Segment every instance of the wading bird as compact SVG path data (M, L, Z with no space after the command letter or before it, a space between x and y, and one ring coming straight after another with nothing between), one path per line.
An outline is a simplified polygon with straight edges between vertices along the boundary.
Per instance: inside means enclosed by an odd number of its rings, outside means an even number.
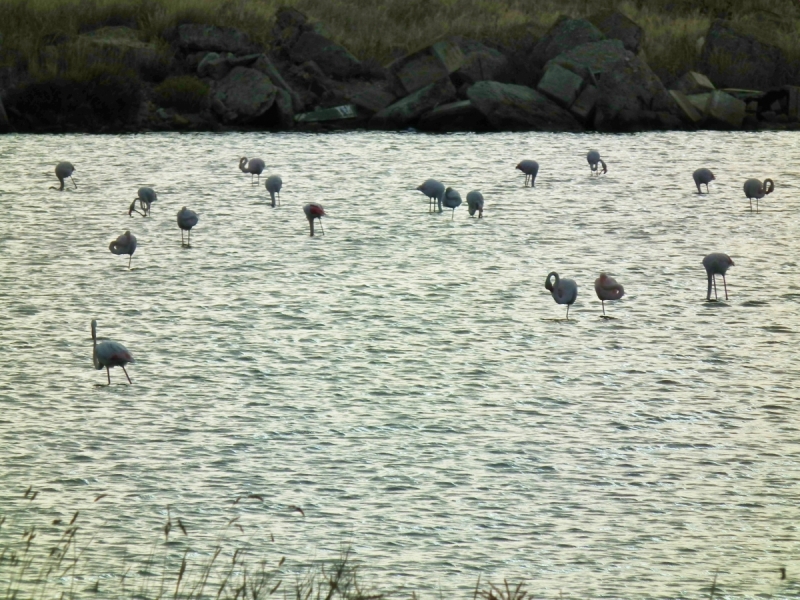
M132 257L137 247L137 238L129 231L126 232L113 241L109 245L109 250L116 255L120 255L129 254L129 269L130 269Z
M146 216L150 214L151 206L157 199L157 194L151 187L139 187L137 194L137 197L132 203L129 208L129 217L134 212L143 216ZM139 202L140 208L145 212L139 212L135 207L137 200Z
M65 182L64 180L69 177L77 189L77 185L72 177L75 170L74 166L69 162L63 161L65 162L59 162L55 168L55 173L60 182L60 187L51 186L49 189L55 189L60 191L64 191Z
M132 383L128 374L125 368L126 364L135 362L134 358L124 345L110 340L104 341L98 344L96 335L97 321L92 319L91 324L91 328L93 343L93 362L95 369L100 370L106 367L108 380L108 385L110 385L110 368L117 366L122 368L130 384Z
M324 236L324 229L322 226L321 217L326 215L324 208L319 203L311 203L304 205L303 210L310 226L310 236L314 237L314 220L318 219L320 223L320 228Z
M709 191L708 184L715 180L715 176L709 169L705 168L699 168L693 172L693 178L697 188L699 194L702 194L701 187L702 183L706 185L707 194Z
M478 212L478 218L482 218L482 216L484 205L484 199L480 191L474 190L467 193L467 202L469 214L470 216L474 216L475 212Z
M598 162L602 167L602 171L604 174L607 173L607 167L605 162L601 159L598 151L593 150L588 152L587 156L587 160L589 164L591 171L595 174L599 175Z
M455 219L454 218L454 213L456 208L462 204L462 200L460 194L456 190L451 187L448 187L445 192L445 195L443 201L444 206L452 209L453 213L452 214L451 220Z
M535 179L538 173L539 167L538 161L530 160L522 160L516 167L516 169L521 170L525 175L525 180L524 185L527 186L529 182L531 187L534 187Z
M601 299L603 310L603 314L605 317L604 301L609 300L607 301L617 300L624 296L625 292L623 286L616 281L616 280L605 273L601 273L599 277L595 281L595 290L599 299Z
M190 247L190 233L192 228L197 225L199 219L197 214L184 206L177 214L177 221L178 225L181 230L182 240L182 246ZM188 231L187 240L185 245L183 239L183 231Z
M428 179L416 188L429 198L429 212L432 212L438 201L438 209L441 214L442 211L442 203L445 192L445 185L434 179Z
M279 201L280 201L280 193L282 186L282 180L280 176L276 175L273 175L268 177L265 183L265 186L271 198L271 206L274 208L276 205L276 193Z
M721 253L712 253L704 257L702 263L707 273L708 282L707 295L707 301L710 301L710 296L712 288L712 282L716 301L718 299L716 287L715 276L722 275L725 292L725 299L728 300L727 288L726 284L725 275L730 266L735 266L733 261L727 254Z
M250 159L248 163L247 157L242 157L240 160L239 167L242 172L251 174L251 184L260 185L260 175L263 171L265 167L265 163L262 159L256 158ZM254 174L258 176L258 181L254 183L252 180Z
M744 184L744 192L750 203L750 209L752 212L752 200L754 197L757 201L757 213L759 209L759 199L773 192L775 187L773 180L769 179L765 179L763 183L757 179L753 178L754 179L748 179Z
M574 280L568 279L560 279L559 275L555 272L550 272L547 276L545 288L550 291L553 298L557 304L567 304L567 310L566 317L568 320L569 308L575 301L577 297L578 291L577 285Z

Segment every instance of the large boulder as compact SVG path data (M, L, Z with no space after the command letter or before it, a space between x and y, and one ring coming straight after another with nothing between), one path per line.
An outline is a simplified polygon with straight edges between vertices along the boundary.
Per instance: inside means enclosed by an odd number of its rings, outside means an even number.
M244 32L234 28L197 24L184 24L177 27L177 45L185 53L202 51L229 52L235 54L247 54L259 50Z
M345 79L359 74L361 67L360 61L345 48L341 45L313 31L306 31L300 35L289 51L289 55L292 61L299 64L309 61L314 61L327 76L338 79Z
M641 50L644 40L644 30L637 24L622 13L616 10L599 12L589 18L590 22L594 24L604 35L607 39L617 39L622 41L626 49L636 54Z
M477 110L470 100L463 100L438 106L421 118L418 126L420 130L429 131L447 132L458 131L484 131L490 128L488 122L481 112Z
M486 119L494 129L505 131L580 131L582 128L579 122L569 113L532 88L513 84L507 84L491 81L481 81L468 88L467 95L472 104Z
M449 75L463 66L464 55L458 44L453 41L442 41L425 48L419 51L402 57L389 64L387 68L390 77L396 85L398 95L405 96L413 93Z
M360 80L353 80L346 82L331 82L329 86L331 95L335 98L335 104L350 103L356 105L367 113L377 113L395 102L397 98L391 91L388 82L384 81L373 82Z
M605 39L603 33L591 23L584 19L572 19L564 17L557 21L535 46L531 58L534 63L540 66L559 55L585 43L596 42Z
M439 80L407 96L378 112L370 121L370 125L376 128L391 128L406 127L415 123L420 116L432 110L439 105L448 103L456 99L456 90L448 77L444 77Z
M245 124L253 122L271 108L276 98L277 89L269 78L258 70L244 67L235 67L227 76L214 85L212 95L212 107L223 119L227 123Z
M782 85L787 83L787 59L782 50L776 46L757 40L755 37L738 33L725 21L717 20L712 23L706 36L700 61L703 71L718 87L739 88L762 90Z
M687 95L693 94L708 93L712 92L715 88L712 82L703 74L692 71L688 71L673 83L671 89L679 91Z
M545 72L536 89L557 102L565 108L569 108L573 103L584 86L584 82L583 78L569 70L557 64L554 64Z
M496 80L508 70L508 58L499 51L479 44L480 47L465 53L463 64L452 76L453 80L457 86L475 83L479 81Z
M219 80L225 77L230 71L233 68L228 58L229 55L221 55L215 52L209 52L199 63L197 69L197 75L200 77L207 77L215 80Z

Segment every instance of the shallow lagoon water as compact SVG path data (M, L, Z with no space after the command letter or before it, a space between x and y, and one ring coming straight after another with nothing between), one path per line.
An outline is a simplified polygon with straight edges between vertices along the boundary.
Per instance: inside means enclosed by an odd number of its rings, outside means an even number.
M81 509L84 527L102 532L89 552L112 578L134 557L147 557L163 525L167 507L190 528L195 549L210 548L228 519L239 516L251 553L286 557L290 569L334 555L347 544L377 587L467 598L478 581L525 580L535 597L706 597L712 578L728 597L796 597L800 570L800 434L797 406L800 289L798 232L800 140L796 133L661 133L629 135L543 134L430 135L362 132L341 134L151 134L116 136L3 136L0 184L0 510L19 522L35 511L48 519ZM416 186L431 176L465 193L479 188L487 199L484 219L470 219L465 208L432 215ZM112 386L91 364L90 319L98 319L100 337L123 342L136 357L129 387L120 368L112 370ZM284 181L281 207L270 208L266 191L236 168L242 156L260 156ZM731 254L727 302L707 303L703 255L716 251ZM543 286L550 270L577 281L580 293L568 320ZM628 294L602 311L592 284L602 270L618 278ZM747 177L773 177L777 189L751 213L741 186ZM159 192L150 218L129 218L126 210L140 185ZM181 249L175 213L184 205L200 213L190 249ZM129 228L140 242L132 263L107 251L108 243ZM324 234L310 239L301 206L312 201L325 205ZM59 159L75 163L77 190L49 191ZM697 195L690 173L702 165L716 172L710 195ZM542 164L535 188L525 188L516 164L527 157ZM610 173L592 178L584 154L599 148ZM41 492L34 505L20 499L29 484ZM250 493L262 495L265 502L232 502Z

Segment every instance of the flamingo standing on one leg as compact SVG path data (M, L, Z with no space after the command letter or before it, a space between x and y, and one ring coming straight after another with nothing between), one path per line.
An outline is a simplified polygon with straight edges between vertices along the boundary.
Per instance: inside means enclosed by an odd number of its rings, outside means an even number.
M247 157L242 157L240 160L239 167L242 172L251 174L251 184L260 185L260 175L263 171L265 167L265 164L263 160L258 158L253 158L248 161ZM258 181L254 183L252 180L254 175L258 175Z
M429 212L433 211L436 204L434 203L438 202L438 209L441 214L442 210L442 203L445 192L445 185L434 179L428 179L417 187L416 189L426 195L429 199Z
M567 310L566 317L568 320L569 308L575 301L577 297L578 291L577 285L574 280L568 279L561 279L556 272L550 272L547 276L545 288L550 291L553 298L557 304L567 304Z
M309 203L304 206L303 210L310 226L310 236L314 237L314 220L318 218L323 236L324 234L324 228L322 227L321 216L327 216L323 207L317 203Z
M752 200L754 197L757 201L757 214L759 210L758 200L773 192L775 188L775 185L772 179L765 179L763 183L757 179L753 178L754 179L748 179L744 184L744 192L750 203L750 209L752 212Z
M714 175L709 169L705 168L699 168L693 172L693 178L697 188L698 194L702 194L701 187L702 183L706 185L707 194L709 191L708 184L715 179Z
M64 161L63 162L59 162L55 168L55 173L60 182L60 187L51 186L49 189L55 189L60 191L64 191L65 182L64 180L69 177L77 189L77 185L72 177L75 170L74 166L70 162Z
M190 233L192 228L197 225L199 218L197 214L184 206L177 214L177 221L178 225L181 230L182 240L182 247L190 247ZM188 231L186 245L183 241L183 231Z
M126 364L135 362L134 358L124 345L114 341L107 340L98 344L96 335L97 321L92 319L91 324L91 329L93 341L93 362L94 366L98 371L106 367L108 380L108 385L110 385L110 368L117 366L122 368L130 384L133 384L125 368Z
M467 193L467 202L469 214L472 217L478 211L478 218L482 218L482 216L484 205L484 199L480 191L474 190Z
M109 250L116 255L120 255L129 254L129 269L130 269L132 257L137 247L137 238L129 231L126 232L113 241L109 245Z
M538 173L539 167L538 161L530 160L523 160L514 168L521 170L525 175L525 181L524 185L527 186L529 182L531 187L534 187L535 179Z
M593 174L599 175L598 163L602 166L603 174L607 173L607 167L605 162L601 159L598 151L593 150L588 152L587 156L587 160L589 164L591 170Z
M280 176L276 175L273 175L268 177L266 181L265 186L271 198L271 206L274 208L276 205L276 193L279 201L280 201L280 193L282 186L282 180Z
M702 263L707 273L708 282L707 295L707 301L710 301L710 296L712 288L712 282L716 301L718 300L715 278L717 274L722 275L725 292L725 299L728 300L727 288L726 284L725 275L730 266L736 266L731 258L726 254L722 253L712 253L704 257Z
M451 208L453 212L452 215L451 220L455 219L454 218L454 213L456 208L462 204L462 200L460 194L456 190L451 187L447 187L444 197L442 201L445 207Z
M599 277L595 281L595 290L599 299L601 299L603 314L605 317L604 302L607 300L611 301L620 299L625 294L623 286L616 281L616 280L605 273L601 273Z

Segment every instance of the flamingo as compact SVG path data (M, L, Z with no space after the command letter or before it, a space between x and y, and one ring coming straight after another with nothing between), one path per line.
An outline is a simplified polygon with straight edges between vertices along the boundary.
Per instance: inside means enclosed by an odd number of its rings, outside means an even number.
M600 155L598 151L593 150L588 152L587 156L587 160L589 164L591 171L595 174L599 175L598 163L602 165L603 173L607 173L607 167L605 162L601 160Z
M451 187L447 187L445 193L443 201L444 206L452 209L453 213L452 214L451 220L455 219L454 218L454 213L456 208L462 204L462 200L460 194L456 190Z
M539 163L533 160L523 160L515 167L525 173L525 187L530 181L530 186L534 188L534 184L539 168Z
M60 191L64 191L65 182L64 180L69 177L77 189L77 185L72 177L75 170L74 166L69 162L65 161L63 162L59 162L55 168L55 173L60 182L60 187L51 186L49 189L55 189Z
M280 193L282 186L282 180L280 176L276 175L273 175L268 177L266 181L265 186L271 198L271 206L274 208L276 205L275 198L276 200L276 193L280 201Z
M428 179L416 188L419 191L426 195L429 199L429 212L432 212L433 208L435 205L434 201L438 201L438 207L440 214L442 211L442 203L445 192L445 185L434 179Z
M482 218L482 216L484 205L484 199L480 191L474 190L467 193L467 202L469 214L470 216L474 216L475 212L478 211L478 218Z
M765 179L763 183L757 179L753 178L754 179L748 179L744 184L744 192L750 203L750 209L752 212L752 200L754 197L757 201L757 213L759 209L758 200L766 195L771 193L774 191L775 185L772 179Z
M199 219L197 214L184 206L177 214L177 221L178 225L181 230L182 240L182 246L190 247L190 233L192 228L197 225ZM187 241L185 245L183 241L183 232L184 230L188 232Z
M618 283L615 279L609 276L605 273L601 273L599 277L595 281L595 290L599 299L601 299L603 310L603 314L605 317L604 305L604 301L618 300L625 295L624 289L622 285Z
M716 288L715 276L718 274L722 276L725 290L725 299L728 300L727 288L725 279L725 275L730 266L735 266L733 261L727 254L721 253L712 253L704 257L702 263L707 273L708 280L707 301L710 301L711 290L713 285L715 296L715 300L718 300Z
M709 192L708 184L715 179L714 175L709 169L705 168L699 168L693 172L693 178L698 190L698 194L702 194L701 187L702 184L706 184L707 192Z
M240 159L239 167L242 172L251 174L251 184L253 175L258 175L258 180L255 184L260 185L260 174L264 171L265 165L263 159L255 158L248 160L245 156Z
M320 228L324 236L324 228L322 227L321 216L327 216L323 207L317 203L310 203L303 206L303 210L310 225L310 236L314 237L314 219L318 219L320 223Z
M146 216L150 214L151 204L157 200L157 194L151 187L140 187L137 193L137 197L130 206L128 214L132 217L132 213L135 212L143 216ZM144 212L140 213L135 207L137 201L139 202L140 206Z
M132 257L137 247L137 238L129 231L126 232L113 241L109 245L109 249L113 254L118 255L129 254L129 269L130 269Z
M567 304L567 309L566 318L568 319L569 308L575 301L577 297L578 291L577 285L573 279L560 279L556 272L550 272L547 276L545 288L549 290L553 298L557 304ZM554 282L550 281L554 278Z
M93 362L95 369L100 370L105 367L107 371L108 385L110 385L110 368L117 366L122 368L130 384L133 384L125 368L126 363L135 363L134 358L124 345L114 341L107 340L98 344L96 335L97 321L92 319L91 324L91 329L93 341Z

